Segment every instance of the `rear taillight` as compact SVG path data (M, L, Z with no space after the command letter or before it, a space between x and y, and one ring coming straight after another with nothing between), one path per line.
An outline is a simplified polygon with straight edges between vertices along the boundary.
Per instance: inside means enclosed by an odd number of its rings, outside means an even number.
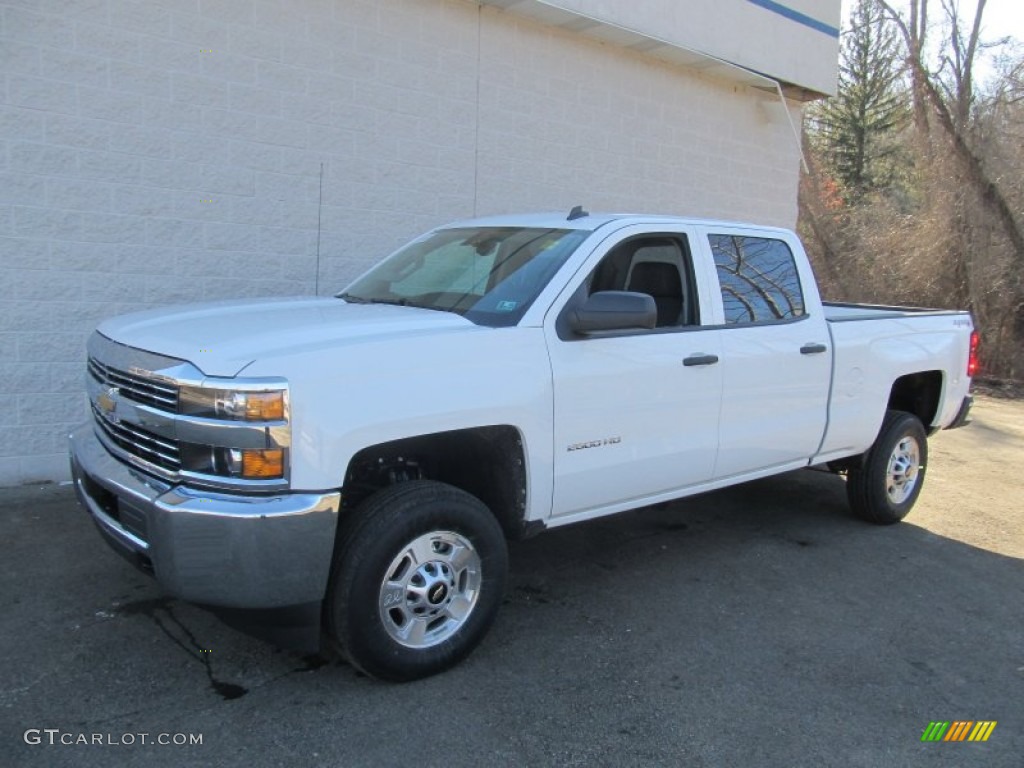
M980 342L980 334L976 331L972 331L970 339L969 355L967 367L967 373L968 377L974 377L979 369L978 350Z

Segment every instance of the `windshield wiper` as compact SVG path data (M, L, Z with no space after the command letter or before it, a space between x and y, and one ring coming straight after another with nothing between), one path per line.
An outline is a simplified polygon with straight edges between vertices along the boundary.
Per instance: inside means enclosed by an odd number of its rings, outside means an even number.
M362 304L375 304L408 307L451 313L461 315L461 313L453 307L444 307L418 303L406 298L387 299L383 298L370 298L358 296L347 293L336 294L335 298L339 298L351 303Z
M347 293L337 294L336 297L351 303L362 304L375 304L423 308L430 308L412 302L405 298L390 299L362 297Z
M381 304L401 306L416 306L404 298L394 299L371 298L358 296L348 293L342 293L335 296L338 298L345 300L346 302L360 304Z
M375 298L366 300L367 303L387 305L407 307L405 306L419 306L407 301L409 300L404 298L394 299L385 299Z

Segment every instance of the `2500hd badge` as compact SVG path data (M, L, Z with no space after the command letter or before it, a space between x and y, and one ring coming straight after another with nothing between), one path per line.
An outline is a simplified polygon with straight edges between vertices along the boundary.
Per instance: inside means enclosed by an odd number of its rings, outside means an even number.
M568 452L617 444L621 442L621 437L616 436L603 439L572 444L567 447Z

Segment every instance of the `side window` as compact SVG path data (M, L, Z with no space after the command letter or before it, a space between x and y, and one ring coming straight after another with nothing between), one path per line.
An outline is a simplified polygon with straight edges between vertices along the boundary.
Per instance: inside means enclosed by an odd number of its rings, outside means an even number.
M589 294L601 291L630 291L650 294L654 299L658 314L657 327L670 327L697 324L699 316L687 242L682 235L652 235L633 238L618 245L605 256L588 279Z
M722 294L726 324L770 322L795 318L805 315L804 300L794 257L786 243L780 240L766 238L711 234L709 238Z

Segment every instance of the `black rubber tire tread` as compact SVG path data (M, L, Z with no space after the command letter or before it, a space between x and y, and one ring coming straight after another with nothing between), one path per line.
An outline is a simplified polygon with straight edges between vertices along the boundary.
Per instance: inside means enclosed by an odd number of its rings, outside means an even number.
M373 678L404 683L439 673L459 663L479 644L491 626L503 600L508 568L508 555L505 537L497 519L479 499L453 486L429 480L406 481L378 491L361 503L342 524L325 602L325 628L329 642L355 667ZM378 599L381 576L400 548L421 534L437 530L452 530L470 539L481 559L482 582L478 601L465 625L454 636L434 647L420 650L407 648L396 643L384 628L378 612Z
M897 523L904 519L914 505L923 487L926 471L928 454L927 437L924 427L915 415L903 411L889 410L886 414L876 440L865 456L862 466L848 470L846 487L849 503L855 515L869 522L880 525L889 525ZM916 438L920 449L920 467L916 485L910 497L900 504L893 504L886 494L886 477L889 459L897 442L907 434Z

